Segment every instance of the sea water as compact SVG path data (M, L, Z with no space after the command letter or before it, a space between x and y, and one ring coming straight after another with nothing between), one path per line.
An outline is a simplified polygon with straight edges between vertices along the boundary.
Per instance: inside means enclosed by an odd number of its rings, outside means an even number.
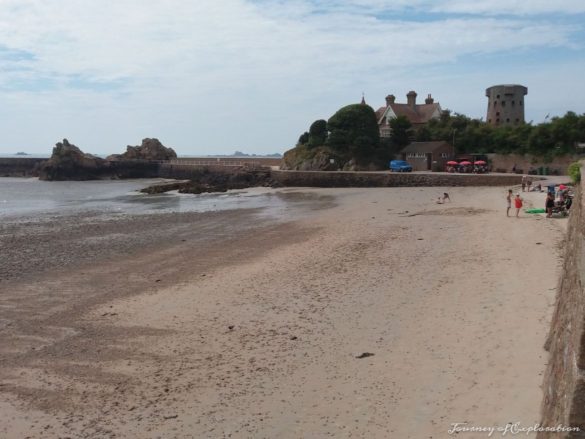
M161 183L159 179L77 181L51 182L41 181L36 178L21 178L1 177L0 182L0 221L27 219L33 220L56 216L89 213L104 216L129 215L182 212L204 212L248 208L259 208L265 215L282 216L289 207L285 196L267 188L252 188L245 190L235 190L224 193L182 194L175 192L152 195L139 192L139 190L155 183Z

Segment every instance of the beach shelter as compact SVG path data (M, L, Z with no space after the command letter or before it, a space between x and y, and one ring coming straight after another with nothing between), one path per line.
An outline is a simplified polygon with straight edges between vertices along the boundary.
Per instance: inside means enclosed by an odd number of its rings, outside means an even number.
M431 141L427 142L412 142L401 151L402 158L412 165L413 171L443 170L446 162L452 158L454 154L454 150L452 145L445 141Z

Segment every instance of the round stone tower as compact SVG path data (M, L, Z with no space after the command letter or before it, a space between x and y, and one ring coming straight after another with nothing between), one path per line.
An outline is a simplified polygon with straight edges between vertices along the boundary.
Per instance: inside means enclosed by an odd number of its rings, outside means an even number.
M496 85L486 89L486 95L488 98L487 119L487 123L493 126L514 125L518 125L525 122L524 111L524 96L527 95L527 87L520 85L507 84L503 85Z

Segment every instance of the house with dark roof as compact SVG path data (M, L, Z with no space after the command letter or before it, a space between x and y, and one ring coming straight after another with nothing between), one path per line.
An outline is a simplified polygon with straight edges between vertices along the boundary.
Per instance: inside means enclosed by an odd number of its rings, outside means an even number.
M376 112L377 119L381 137L390 137L391 129L389 124L390 120L399 116L405 116L411 123L415 130L427 124L431 119L440 118L442 110L439 103L435 103L433 99L429 93L424 104L416 104L417 93L411 90L407 95L407 103L396 103L394 94L386 96L386 106L379 108Z
M402 158L412 165L413 171L444 170L447 161L451 160L454 156L454 147L449 143L445 141L433 141L429 142L413 142L406 147L401 152Z

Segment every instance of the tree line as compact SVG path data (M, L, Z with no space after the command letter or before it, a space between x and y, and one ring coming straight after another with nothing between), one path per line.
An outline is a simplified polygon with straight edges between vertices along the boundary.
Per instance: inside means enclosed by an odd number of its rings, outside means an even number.
M387 165L387 161L397 156L402 149L412 141L446 141L454 144L457 154L474 153L531 154L548 161L559 155L573 154L578 151L577 143L585 142L585 114L579 115L573 112L567 112L563 117L553 117L549 121L535 125L528 123L512 126L494 127L479 119L474 119L445 109L438 119L433 119L425 126L415 130L407 118L402 116L390 120L391 137L380 137L378 124L374 110L367 105L353 104L341 108L328 121L321 119L312 123L308 131L299 136L296 149L301 153L300 157L310 157L320 151L345 161L351 160L363 164Z
M472 119L464 115L444 110L439 119L433 119L424 127L418 130L414 137L416 141L445 140L453 143L457 153L475 153L530 154L547 159L551 159L556 156L577 153L577 143L585 142L585 114L579 115L573 112L567 112L563 117L553 117L549 121L534 125L527 123L514 126L506 126L494 127L478 119Z

